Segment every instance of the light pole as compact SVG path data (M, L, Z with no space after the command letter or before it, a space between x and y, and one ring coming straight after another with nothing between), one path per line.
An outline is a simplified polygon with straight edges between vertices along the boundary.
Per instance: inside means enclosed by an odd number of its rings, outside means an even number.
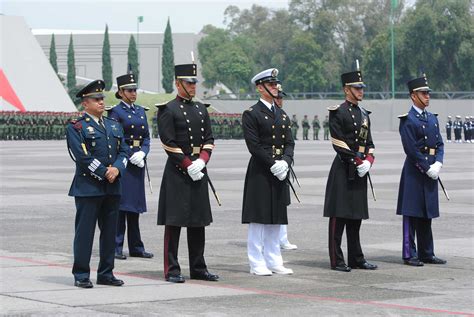
M398 0L393 0L391 1L390 20L391 42L391 77L392 95L392 99L395 99L395 94L394 65L394 11L398 5Z
M143 21L143 16L138 16L137 19L137 42L136 40L137 46L137 59L138 63L137 68L139 72L140 66L140 57L139 40L139 26ZM139 84L141 76L138 76L138 83L136 84Z

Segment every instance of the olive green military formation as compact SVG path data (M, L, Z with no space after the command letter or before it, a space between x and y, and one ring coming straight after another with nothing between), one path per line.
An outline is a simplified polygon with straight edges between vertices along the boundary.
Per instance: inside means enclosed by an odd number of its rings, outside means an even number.
M78 116L78 112L28 112L6 111L0 111L0 140L56 140L65 139L65 126L70 119Z
M243 139L243 133L241 121L241 114L230 114L214 113L210 114L211 123L211 127L213 134L214 138L219 139Z

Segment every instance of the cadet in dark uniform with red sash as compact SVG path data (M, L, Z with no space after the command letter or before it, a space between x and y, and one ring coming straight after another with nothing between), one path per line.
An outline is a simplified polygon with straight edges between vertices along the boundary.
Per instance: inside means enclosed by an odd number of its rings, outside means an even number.
M139 223L139 215L147 211L145 191L145 170L146 158L150 149L150 137L145 107L134 104L137 98L137 83L134 74L128 74L117 77L117 82L118 90L115 95L121 102L109 110L108 116L116 120L123 125L125 142L129 148L130 160L126 170L122 178L122 192L117 227L115 255L116 259L127 259L123 252L123 247L125 236L126 226L127 232L129 255L132 257L153 258L153 254L145 251L145 248L141 238Z
M278 69L272 68L258 73L252 80L261 96L258 102L243 113L242 120L245 141L251 156L246 173L244 191L242 217L242 223L249 224L247 248L251 274L259 275L286 274L293 274L292 270L284 266L281 254L279 234L281 225L288 224L287 215L287 206L289 202L288 172L293 161L294 143L291 131L291 122L284 110L275 105L274 99L278 97L278 86L280 82L277 77Z
M181 227L187 227L187 236L189 253L190 273L190 278L211 281L217 281L219 276L208 272L204 257L205 237L205 229L212 221L206 165L211 156L214 144L209 115L206 109L207 105L191 100L195 95L197 77L197 65L193 64L175 65L175 83L178 93L176 99L158 106L157 122L162 145L168 156L163 175L160 192L158 211L158 225L165 225L164 250L164 274L167 281L181 284L185 281L178 262L178 250Z
M329 218L329 250L331 269L350 273L351 268L370 269L376 269L377 266L366 261L361 248L359 233L362 219L368 219L367 184L367 174L374 161L374 146L371 135L369 112L357 104L362 101L364 84L360 70L342 74L341 79L346 99L344 103L329 108L329 126L333 147L337 154L332 164L327 183L325 196L324 211L324 216ZM348 267L345 263L341 245L344 228L346 228L348 255Z
M430 99L428 82L425 76L411 80L407 83L413 105L408 113L400 116L400 123L399 130L406 157L402 172L399 189L397 215L403 215L403 234L402 257L406 265L417 266L422 266L426 263L437 264L445 264L446 261L435 256L431 224L433 218L439 217L438 185L438 177L443 164L444 150L444 145L440 131L437 115L426 111ZM415 235L417 240L417 246L415 242Z
M119 286L124 284L122 280L118 279L113 276L115 237L121 190L120 178L124 173L128 160L128 152L124 142L122 126L114 120L103 116L104 108L104 96L103 92L105 85L102 80L97 80L88 84L77 93L76 97L82 99L82 105L85 110L85 114L77 120L71 120L67 127L67 143L69 151L76 165L76 171L68 196L74 196L76 207L73 274L75 279L75 286L83 288L92 288L93 284L90 280L90 261L96 225L98 223L100 230L100 260L97 272L97 284Z

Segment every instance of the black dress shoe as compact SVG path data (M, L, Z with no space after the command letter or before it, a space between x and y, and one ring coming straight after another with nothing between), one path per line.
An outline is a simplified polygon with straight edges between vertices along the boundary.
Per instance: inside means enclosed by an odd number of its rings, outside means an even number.
M424 263L417 258L413 257L415 258L405 259L404 258L404 263L405 265L416 266L424 266Z
M184 283L185 281L184 277L182 275L178 274L176 275L169 275L166 277L166 281L173 283Z
M85 288L93 288L93 285L89 278L87 278L80 280L76 280L74 284L76 287Z
M442 259L435 256L434 256L431 258L421 260L425 263L434 264L446 264L447 262L447 261Z
M115 259L124 260L127 258L123 253L116 253L115 255Z
M201 280L210 281L217 281L219 280L219 276L206 271L207 272L202 272L191 274L191 279Z
M136 253L130 253L130 257L134 257L147 258L153 258L153 253L148 253L150 252L142 251L144 252Z
M364 262L355 265L351 265L349 266L353 269L358 269L373 270L377 269L378 266L374 264L372 264L368 262Z
M121 286L124 284L123 280L118 279L113 276L112 277L106 278L97 278L97 284L102 285L117 286Z
M342 265L338 265L334 267L331 267L332 271L333 270L344 272L350 272L351 270L352 269L345 264L340 264Z

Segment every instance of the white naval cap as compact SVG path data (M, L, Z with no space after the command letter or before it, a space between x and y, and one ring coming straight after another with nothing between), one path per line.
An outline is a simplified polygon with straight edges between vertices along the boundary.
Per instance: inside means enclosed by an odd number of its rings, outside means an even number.
M266 82L280 82L280 81L277 77L278 73L279 73L278 69L274 68L270 68L263 71L254 76L251 80L252 83L256 85Z

